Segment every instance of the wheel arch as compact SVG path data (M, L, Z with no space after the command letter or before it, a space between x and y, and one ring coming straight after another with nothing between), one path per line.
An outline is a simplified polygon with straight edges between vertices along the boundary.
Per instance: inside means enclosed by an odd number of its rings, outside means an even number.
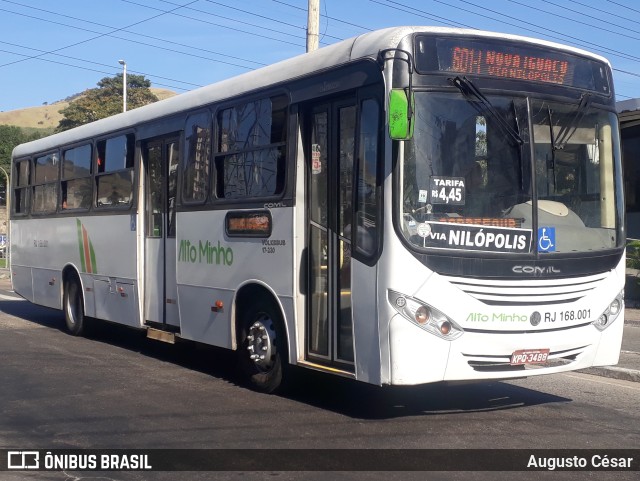
M84 286L82 277L76 265L69 263L63 267L62 271L61 294L61 299L64 294L64 290L67 282L68 281L75 278L79 283L80 288L82 293L83 305L86 311L86 299Z
M276 310L280 317L281 326L284 331L287 361L290 362L290 351L289 346L290 334L284 309L278 295L266 284L260 281L252 280L243 284L237 289L234 297L231 321L232 349L237 351L239 343L240 324L243 320L243 316L246 312L250 311L258 298L271 303Z

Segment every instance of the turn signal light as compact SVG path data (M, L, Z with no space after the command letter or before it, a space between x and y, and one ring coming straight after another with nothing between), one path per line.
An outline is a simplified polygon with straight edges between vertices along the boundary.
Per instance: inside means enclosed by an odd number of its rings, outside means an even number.
M415 315L416 322L420 324L426 324L429 320L431 316L429 311L425 306L421 306L416 310Z
M440 324L440 331L444 336L448 335L452 328L452 326L450 322L449 321L445 321Z
M396 291L388 290L388 299L391 306L400 314L405 318L422 329L443 339L451 341L461 336L464 332L455 322L436 308L414 297L408 296Z

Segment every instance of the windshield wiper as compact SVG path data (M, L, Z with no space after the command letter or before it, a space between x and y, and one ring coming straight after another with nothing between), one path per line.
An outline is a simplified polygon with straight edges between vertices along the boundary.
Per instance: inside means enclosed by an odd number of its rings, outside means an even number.
M488 111L496 121L500 127L518 146L522 146L524 142L518 131L514 130L505 118L490 102L468 78L456 76L456 77L449 80L454 86L458 88L465 97L469 97L473 99L472 104L480 103L484 111ZM517 116L516 118L516 125L517 123Z
M555 140L552 137L552 145L554 150L562 150L577 130L579 124L589 107L591 99L591 94L583 94L581 98L575 115L570 123L562 126Z

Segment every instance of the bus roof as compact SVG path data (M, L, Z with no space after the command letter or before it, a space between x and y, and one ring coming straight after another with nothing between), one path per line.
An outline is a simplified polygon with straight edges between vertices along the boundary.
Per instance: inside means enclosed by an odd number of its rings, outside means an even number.
M403 38L416 32L442 34L455 34L521 41L555 49L559 49L596 59L609 64L605 58L583 50L552 42L526 37L478 30L441 27L413 26L387 28L366 33L356 37L350 38L312 52L301 55L264 67L139 108L103 119L63 132L17 146L13 152L13 157L21 157L53 149L61 145L70 144L116 131L125 129L163 117L197 108L266 86L277 84L358 59L370 58L375 59L381 49L397 47Z

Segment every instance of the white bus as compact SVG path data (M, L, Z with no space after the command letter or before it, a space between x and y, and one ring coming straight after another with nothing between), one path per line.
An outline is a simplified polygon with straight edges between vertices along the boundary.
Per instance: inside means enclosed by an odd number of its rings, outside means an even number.
M149 337L171 342L181 338L237 351L250 385L269 393L281 385L289 365L298 365L378 385L409 385L445 381L523 377L617 363L623 329L624 209L618 127L610 66L605 59L581 50L534 39L478 31L422 27L399 27L372 32L250 73L17 147L13 152L11 232L12 278L15 291L33 303L64 310L68 331L79 335L90 317L147 330Z

